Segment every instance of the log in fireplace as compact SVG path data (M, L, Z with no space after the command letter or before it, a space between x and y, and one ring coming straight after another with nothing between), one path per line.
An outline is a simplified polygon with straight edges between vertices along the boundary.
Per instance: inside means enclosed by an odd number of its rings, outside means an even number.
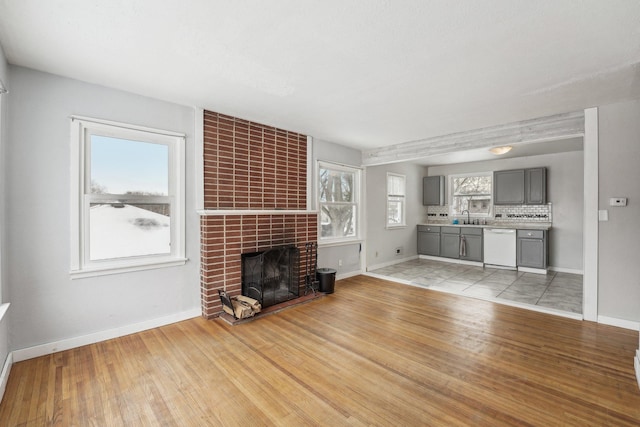
M260 301L263 308L299 297L299 249L293 245L275 247L261 252L242 254L242 294Z

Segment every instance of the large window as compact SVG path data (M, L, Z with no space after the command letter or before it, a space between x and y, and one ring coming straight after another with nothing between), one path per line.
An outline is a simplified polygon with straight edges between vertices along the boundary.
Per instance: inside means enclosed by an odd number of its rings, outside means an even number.
M387 228L400 227L406 226L405 198L406 196L406 176L392 173L387 173L387 220L386 222Z
M354 240L358 239L360 183L360 169L321 162L319 162L318 192L320 215L320 240L325 242Z
M72 274L82 276L135 270L184 263L184 136L176 133L93 119L74 117L72 121L72 164L74 168L72 179Z
M481 217L486 217L491 215L492 199L492 172L481 173L458 175L450 175L450 183L449 187L450 191L450 214L453 216L460 216L465 210L469 211L470 216Z

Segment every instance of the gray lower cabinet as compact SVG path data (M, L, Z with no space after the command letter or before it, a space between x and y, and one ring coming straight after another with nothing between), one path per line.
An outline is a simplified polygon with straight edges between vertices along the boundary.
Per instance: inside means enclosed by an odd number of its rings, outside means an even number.
M459 258L460 242L460 227L441 227L440 250L440 256L444 257L453 258Z
M440 256L440 231L441 227L437 226L430 226L418 225L418 254L436 256Z
M460 256L460 259L465 260L483 262L483 229L479 228L469 228L461 227L461 240L464 235L466 250L466 256Z
M520 267L524 267L544 269L547 268L548 262L548 244L547 231L539 230L517 230L517 265Z
M418 254L436 256L482 262L483 258L483 228L462 227L434 226L418 225ZM462 236L464 236L466 249L464 257L460 255L461 243Z

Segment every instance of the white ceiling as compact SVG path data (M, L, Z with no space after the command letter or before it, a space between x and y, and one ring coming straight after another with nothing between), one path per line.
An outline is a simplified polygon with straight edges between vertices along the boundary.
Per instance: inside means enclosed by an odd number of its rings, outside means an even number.
M379 147L622 101L640 98L640 0L400 0L228 0L55 0L0 1L0 42L10 63L182 104L197 106L362 149Z

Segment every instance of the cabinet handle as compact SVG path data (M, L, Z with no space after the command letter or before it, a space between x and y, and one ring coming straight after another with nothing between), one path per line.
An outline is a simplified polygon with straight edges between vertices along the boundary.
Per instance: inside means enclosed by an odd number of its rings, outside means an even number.
M526 235L531 236L532 236L532 233L530 232Z

